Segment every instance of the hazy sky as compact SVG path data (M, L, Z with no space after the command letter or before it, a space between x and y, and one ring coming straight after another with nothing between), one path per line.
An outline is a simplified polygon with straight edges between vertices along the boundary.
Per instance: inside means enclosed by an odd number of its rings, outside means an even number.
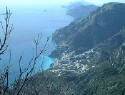
M42 3L66 3L71 2L76 0L0 0L0 2L12 4L23 4L21 3L29 4Z
M0 0L1 3L10 4L37 4L37 3L39 4L43 4L47 3L45 4L59 3L65 4L66 3L78 1L85 2L87 2L98 5L109 2L124 2L125 4L125 0Z

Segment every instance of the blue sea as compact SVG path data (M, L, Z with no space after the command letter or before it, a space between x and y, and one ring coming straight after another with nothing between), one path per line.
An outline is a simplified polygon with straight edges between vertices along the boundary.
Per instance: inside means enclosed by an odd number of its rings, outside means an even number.
M39 48L42 48L44 45L48 36L50 39L48 45L47 43L46 51L39 59L35 69L39 71L42 67L45 70L49 68L52 63L54 63L55 59L51 58L48 56L56 47L55 43L51 40L52 35L56 30L61 28L67 25L74 20L73 19L73 18L67 15L66 14L67 9L63 8L62 5L54 4L52 4L47 5L23 5L8 5L8 9L10 9L12 13L10 24L13 24L14 29L11 34L8 42L9 46L8 52L11 50L12 54L11 64L10 65L12 75L14 72L15 74L19 71L18 64L17 65L20 56L23 56L21 66L25 68L33 55L34 47L34 39L38 36L36 35L41 34L42 36L41 43ZM1 61L1 66L2 68L6 66L6 64L4 64L8 62L8 54L7 55L3 57L3 61ZM0 13L4 13L5 7L0 7ZM5 17L2 15L0 17L2 19Z

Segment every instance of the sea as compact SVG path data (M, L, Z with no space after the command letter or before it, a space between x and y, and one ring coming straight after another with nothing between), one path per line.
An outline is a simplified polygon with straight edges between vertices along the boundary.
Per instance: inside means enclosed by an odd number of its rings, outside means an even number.
M52 4L46 5L48 4L30 5L21 5L17 4L19 5L8 5L7 7L11 12L12 14L10 18L10 25L13 25L13 30L11 33L7 43L8 43L9 47L6 54L0 58L2 58L2 61L1 59L0 63L1 70L8 65L10 51L11 53L11 61L9 65L10 69L10 73L16 75L19 70L19 64L18 64L20 56L22 56L22 59L21 64L22 68L25 68L28 64L32 57L33 57L35 49L34 40L38 38L38 36L39 34L41 38L40 40L40 44L38 48L40 49L44 47L47 39L49 36L49 41L45 49L47 50L39 57L38 62L36 65L35 70L37 72L39 72L41 69L46 70L49 68L52 63L54 63L55 59L50 57L49 56L54 49L56 49L56 45L52 40L52 34L57 30L66 26L72 22L73 20L73 18L71 16L67 15L67 9L61 6L63 5L59 4ZM0 19L4 22L5 15L4 15L6 7L2 7L1 5L0 10Z

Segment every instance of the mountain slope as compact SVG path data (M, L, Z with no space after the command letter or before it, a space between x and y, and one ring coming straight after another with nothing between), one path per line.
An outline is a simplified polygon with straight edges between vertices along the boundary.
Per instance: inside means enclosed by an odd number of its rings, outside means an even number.
M56 31L53 36L53 40L55 41L58 46L57 47L57 51L64 52L65 48L67 49L67 52L71 50L73 51L73 50L78 53L84 52L94 47L100 43L101 43L107 39L111 37L116 33L117 33L124 27L125 23L125 4L119 3L108 3L110 4L105 4L103 7L99 8L89 16L85 19L82 19L78 21L72 23L68 26L67 26L62 29ZM55 50L52 54L58 54ZM59 46L59 51L58 49ZM53 56L54 57L57 55ZM59 39L61 40L58 40Z

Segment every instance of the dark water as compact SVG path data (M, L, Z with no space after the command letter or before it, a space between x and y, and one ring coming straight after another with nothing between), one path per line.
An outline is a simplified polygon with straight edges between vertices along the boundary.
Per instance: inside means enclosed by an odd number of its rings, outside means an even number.
M11 18L11 22L14 26L14 28L13 33L12 31L8 44L9 42L9 50L13 51L12 52L12 61L10 66L11 68L11 73L17 73L18 67L18 63L17 65L20 55L24 56L23 57L22 64L23 67L27 66L27 64L31 58L33 54L33 50L34 46L33 41L34 39L39 33L42 34L41 47L45 44L47 37L51 37L50 38L49 42L46 48L47 51L39 58L39 61L37 65L36 66L36 70L38 70L41 68L41 64L44 63L43 68L45 70L49 68L50 66L54 61L54 59L47 56L56 48L54 43L53 43L51 39L52 33L53 33L58 29L67 25L74 19L66 14L66 9L62 8L61 6L57 4L58 5L49 5L29 6L15 6L9 6L10 11L11 9L12 14ZM6 55L5 57L4 55L4 61L2 62L7 62L7 57L9 55ZM3 10L5 9L1 8L0 11L1 13L5 12ZM1 67L4 67L5 65L6 64L1 64ZM2 19L2 16L1 17Z

